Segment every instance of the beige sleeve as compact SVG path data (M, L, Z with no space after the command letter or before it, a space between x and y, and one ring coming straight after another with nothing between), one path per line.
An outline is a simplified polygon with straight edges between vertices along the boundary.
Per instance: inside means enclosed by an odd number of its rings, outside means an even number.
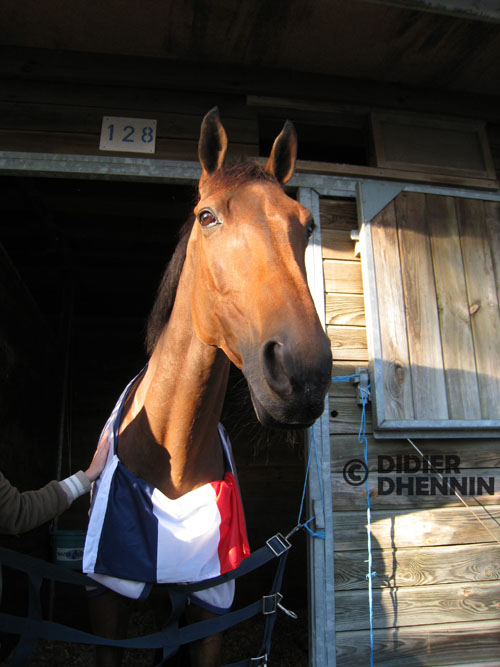
M71 503L61 484L53 480L39 490L20 492L0 473L0 533L7 534L17 534L26 532L50 520L68 508Z
M77 473L59 482L67 496L70 503L82 495L91 491L91 484L83 471L78 471Z

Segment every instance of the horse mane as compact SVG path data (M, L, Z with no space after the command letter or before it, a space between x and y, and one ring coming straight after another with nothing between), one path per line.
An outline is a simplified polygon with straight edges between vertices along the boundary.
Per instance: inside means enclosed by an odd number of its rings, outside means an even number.
M163 275L158 288L156 298L147 322L146 345L147 352L150 356L162 331L169 319L174 304L177 288L184 263L190 234L196 217L192 214L179 230L179 241ZM278 184L277 179L256 162L235 162L216 171L207 177L206 185L214 190L237 186L252 181L267 182Z

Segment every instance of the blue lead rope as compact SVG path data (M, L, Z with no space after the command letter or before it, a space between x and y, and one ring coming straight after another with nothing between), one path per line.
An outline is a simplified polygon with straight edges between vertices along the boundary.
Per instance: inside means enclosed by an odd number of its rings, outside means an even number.
M368 463L368 443L366 435L366 407L369 395L370 385L365 389L360 388L362 404L362 412L360 428L358 435L358 442L364 444L364 458L367 474L365 482L367 505L367 531L368 571L366 575L368 582L369 610L370 634L370 667L374 666L374 646L373 623L373 578L377 575L372 569L371 529L371 510L369 486Z
M313 537L325 539L326 535L325 531L313 531L308 525L313 521L314 516L310 517L307 521L302 522L302 516L306 493L312 455L314 451L316 470L319 483L320 493L323 511L325 506L323 488L320 471L320 467L318 453L314 435L314 430L312 430L305 476L304 484L300 506L297 523L297 528L303 528Z
M358 434L358 442L364 445L364 458L367 474L365 482L367 505L367 534L368 570L366 577L368 584L369 618L370 632L370 667L374 666L374 645L373 622L373 580L377 573L372 570L371 526L371 508L368 475L368 443L366 435L366 406L368 401L370 389L370 385L365 389L359 387L359 391L361 396L362 410L360 428ZM359 379L359 373L347 376L340 376L332 378L333 382L349 381Z

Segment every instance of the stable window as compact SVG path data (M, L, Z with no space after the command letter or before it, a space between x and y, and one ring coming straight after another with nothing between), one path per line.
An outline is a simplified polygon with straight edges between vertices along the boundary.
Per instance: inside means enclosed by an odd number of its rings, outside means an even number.
M370 323L368 327L375 435L379 437L436 436L500 436L500 314L499 305L500 283L500 203L471 197L458 197L412 192L402 192L363 226L364 284Z

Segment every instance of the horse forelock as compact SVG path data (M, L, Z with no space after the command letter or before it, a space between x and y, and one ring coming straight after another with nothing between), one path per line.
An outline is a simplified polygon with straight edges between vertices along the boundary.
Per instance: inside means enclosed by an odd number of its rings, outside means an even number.
M204 189L212 190L234 187L252 181L268 182L280 185L275 176L266 171L264 167L255 162L247 161L236 161L215 171L207 176L203 183Z
M155 301L147 322L146 345L147 353L151 354L159 338L162 331L169 319L172 310L179 281L186 255L187 246L195 218L192 214L179 231L179 242L169 262L159 285ZM254 162L234 162L210 174L204 181L203 187L207 190L218 190L238 186L252 181L273 183L279 185L277 179L271 174L265 171L264 167Z

